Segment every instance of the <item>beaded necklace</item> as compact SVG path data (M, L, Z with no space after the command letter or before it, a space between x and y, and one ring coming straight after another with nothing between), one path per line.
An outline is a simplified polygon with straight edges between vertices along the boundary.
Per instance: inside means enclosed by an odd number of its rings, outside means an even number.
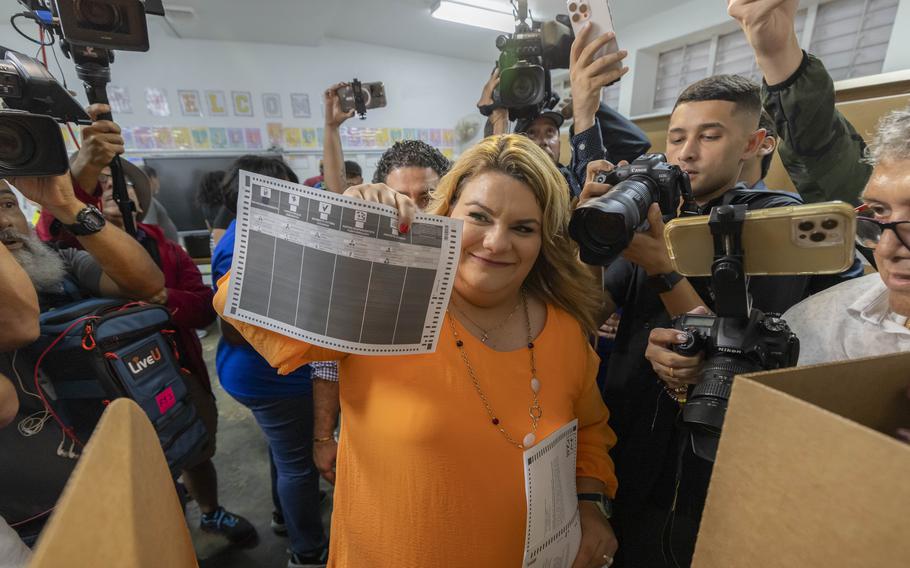
M539 401L540 381L537 376L534 344L532 340L530 319L527 301L524 290L521 290L521 303L524 309L527 327L527 345L530 356L531 377L530 386L533 397L529 410L529 414L531 421L531 431L523 437L521 442L516 441L512 435L506 431L487 397L481 388L476 374L467 356L464 346L464 342L460 339L455 324L455 319L447 309L447 314L455 341L473 384L490 419L493 426L497 428L506 440L511 444L522 450L533 445L536 441L536 434L539 420L542 416L542 409Z

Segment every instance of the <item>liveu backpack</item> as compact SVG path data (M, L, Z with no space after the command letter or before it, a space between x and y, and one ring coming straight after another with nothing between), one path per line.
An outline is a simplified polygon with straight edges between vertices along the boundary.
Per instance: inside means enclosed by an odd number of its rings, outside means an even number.
M113 399L127 397L139 404L155 428L172 474L176 477L207 443L209 433L197 413L185 381L196 380L181 368L175 335L169 312L160 305L105 299L90 299L69 304L41 314L39 339L23 350L33 364L32 380L47 409L72 441L84 445L98 421L106 405Z

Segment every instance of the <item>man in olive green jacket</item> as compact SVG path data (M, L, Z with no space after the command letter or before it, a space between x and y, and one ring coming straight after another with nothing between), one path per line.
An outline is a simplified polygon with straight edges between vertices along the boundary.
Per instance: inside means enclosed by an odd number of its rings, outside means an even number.
M820 60L800 49L794 25L799 0L728 0L728 13L739 22L755 54L758 65L764 76L762 91L763 107L773 118L780 138L778 151L790 177L805 202L838 200L858 205L860 195L872 171L872 166L864 161L866 144L850 123L835 107L833 81Z

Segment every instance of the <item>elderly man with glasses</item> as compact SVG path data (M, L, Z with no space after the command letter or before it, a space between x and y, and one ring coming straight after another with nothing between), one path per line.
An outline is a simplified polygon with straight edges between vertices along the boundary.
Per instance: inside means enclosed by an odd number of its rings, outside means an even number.
M888 114L879 124L868 158L874 167L862 196L863 204L858 209L857 244L872 250L879 272L841 284L809 298L787 311L783 317L801 340L800 365L829 362L910 350L910 228L910 107Z

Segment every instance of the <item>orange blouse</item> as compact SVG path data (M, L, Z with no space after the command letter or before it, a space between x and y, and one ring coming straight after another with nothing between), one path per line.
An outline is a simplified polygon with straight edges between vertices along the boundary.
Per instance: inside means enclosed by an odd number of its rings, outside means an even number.
M488 417L458 350L448 323L443 327L435 353L416 355L374 356L347 354L314 346L259 327L227 319L283 375L313 360L339 360L342 419L331 536L329 567L412 568L443 567L508 568L522 565L526 511L522 450L508 443ZM603 480L611 496L618 486L608 452L617 439L607 424L608 413L594 381L599 362L577 322L567 313L548 305L546 325L534 343L543 414L536 433L538 442L574 418L579 420L577 475ZM529 407L532 401L530 363L527 348L503 353L489 348L456 323L464 348L486 396L505 429L519 442L530 429ZM229 274L222 279L214 303L219 314L224 311Z

